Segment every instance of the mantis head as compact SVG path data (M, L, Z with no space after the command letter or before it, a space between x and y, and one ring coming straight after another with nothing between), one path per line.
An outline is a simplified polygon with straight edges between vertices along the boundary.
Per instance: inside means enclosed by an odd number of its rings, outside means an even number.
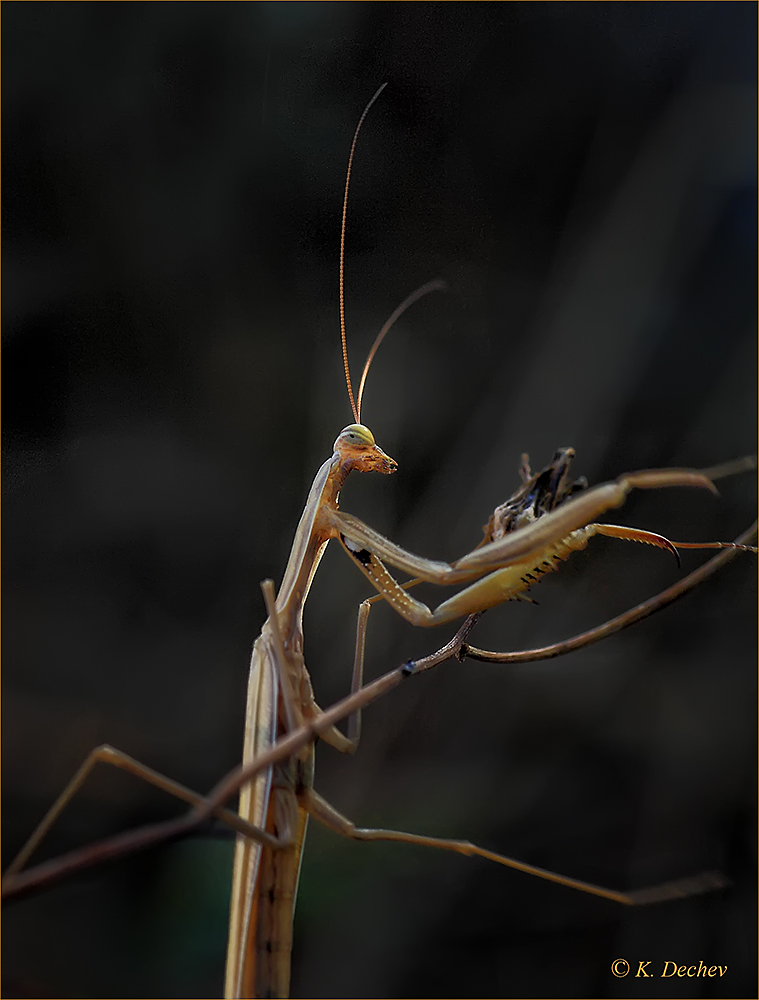
M369 428L359 423L347 425L339 434L334 444L334 452L339 458L340 463L346 473L353 470L364 472L376 471L386 474L390 474L397 470L397 462L386 454L375 442L374 436Z

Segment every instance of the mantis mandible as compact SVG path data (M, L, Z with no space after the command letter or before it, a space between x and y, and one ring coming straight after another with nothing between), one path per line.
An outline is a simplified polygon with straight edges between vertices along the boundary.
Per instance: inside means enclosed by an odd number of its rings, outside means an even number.
M452 564L426 560L405 551L337 507L338 494L350 470L392 473L397 465L376 444L372 434L360 421L361 402L368 366L380 341L400 312L440 283L430 283L408 298L380 332L365 367L357 398L354 402L345 352L342 267L348 183L358 130L378 91L363 114L351 148L343 214L340 293L346 378L355 420L338 435L333 454L318 471L297 531L283 582L276 597L271 583L263 585L269 617L254 648L248 704L245 761L252 762L280 736L318 716L303 658L302 610L313 577L327 542L334 537L382 596L400 614L415 625L439 625L517 597L596 533L673 549L673 544L653 533L592 522L606 510L620 505L631 489L670 486L711 487L707 476L690 470L658 470L630 474L586 492L576 491L567 476L571 450L565 449L543 473L533 476L525 466L523 487L495 520L485 545ZM288 988L292 911L307 814L343 833L357 838L406 840L470 854L475 853L581 889L630 903L634 898L550 874L467 845L389 831L358 831L312 790L313 746L308 743L301 751L243 788L239 813L247 823L259 827L258 842L240 838L236 854L227 984L228 996L286 996ZM471 584L433 611L413 598L386 572L385 562L435 584ZM350 738L331 728L320 734L340 751L355 749L357 732L354 724ZM368 607L361 612L353 688L360 688L363 644Z

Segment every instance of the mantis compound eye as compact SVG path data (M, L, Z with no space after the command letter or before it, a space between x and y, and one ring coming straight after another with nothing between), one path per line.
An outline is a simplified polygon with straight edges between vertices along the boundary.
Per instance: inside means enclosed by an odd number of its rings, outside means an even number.
M373 435L369 428L361 424L351 424L344 428L339 435L338 440L356 446L375 446L375 440Z

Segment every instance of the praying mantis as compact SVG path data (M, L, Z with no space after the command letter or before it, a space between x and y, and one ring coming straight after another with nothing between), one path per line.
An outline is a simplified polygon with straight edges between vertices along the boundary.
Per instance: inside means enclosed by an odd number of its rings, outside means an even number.
M340 515L335 508L335 518L330 527L341 535L350 558L374 582L378 582L399 607L411 599L395 591L389 592L387 582L375 557L377 553L389 559L393 556L402 561L401 567L412 572L430 567L427 560L419 561L406 552L402 552L366 529L364 525L346 515ZM558 520L549 518L544 521L545 528L537 526L550 537L564 537L578 517L583 523L590 516L594 516L609 501L617 501L630 487L668 485L706 485L703 477L693 473L662 472L655 474L635 474L616 484L606 484L610 487L604 495L587 493L584 497L578 497L574 507L566 507ZM517 555L522 556L526 550L518 550L525 538L524 532L516 542L512 541L496 553L491 549L480 549L453 565L437 563L430 574L436 583L456 579L463 581L480 576L514 556L514 549L508 545L517 545ZM303 554L308 548L309 532L299 532L294 554L276 600L285 602L290 593L297 589L296 580L304 591L301 574L305 573L309 582L317 561L313 550L307 559ZM356 413L356 427L346 428L342 435L341 447L349 452L352 448L371 456L370 461L381 465L384 459L372 452L372 442L362 430ZM474 607L482 608L482 600L471 606L460 604L439 613L436 621L443 621L449 613L454 617L457 610L464 613ZM420 624L419 617L424 618L425 612L414 605L410 605ZM288 658L278 651L272 658L280 664ZM307 506L306 514L315 517L316 505ZM531 535L527 532L528 544L535 544L536 531ZM266 640L275 645L279 642L275 633ZM267 598L272 609L273 593L269 591ZM307 700L305 707L312 713L313 708ZM658 544L650 534L645 540ZM306 593L301 593L299 602L301 607ZM278 995L283 991L277 987L272 995ZM388 465L379 471L391 471L392 467ZM350 461L359 462L354 453ZM233 988L229 992L240 993L239 989ZM572 517L565 514L569 510L573 511ZM566 469L563 465L560 473L565 474ZM297 724L297 717L289 723ZM272 732L270 727L268 734L269 740ZM271 698L271 683L268 691ZM577 531L583 526L578 524Z

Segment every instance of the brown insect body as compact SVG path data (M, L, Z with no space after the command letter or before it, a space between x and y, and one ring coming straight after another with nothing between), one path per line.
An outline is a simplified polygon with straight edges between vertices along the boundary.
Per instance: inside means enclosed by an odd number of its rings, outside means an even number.
M299 802L299 794L313 785L314 749L310 744L286 762L266 771L240 791L239 815L268 833L281 847L238 838L235 855L226 982L227 996L288 996L293 913L308 814ZM248 763L289 730L318 713L304 658L302 620L304 602L328 541L338 534L328 513L338 510L339 493L351 471L393 473L398 465L377 446L371 434L357 424L345 428L335 442L333 456L322 465L314 480L298 528L276 604L277 627L268 618L252 652L243 763ZM335 729L329 741L342 750L350 742ZM289 702L280 697L280 682L289 689ZM277 661L284 667L284 675L278 671Z

